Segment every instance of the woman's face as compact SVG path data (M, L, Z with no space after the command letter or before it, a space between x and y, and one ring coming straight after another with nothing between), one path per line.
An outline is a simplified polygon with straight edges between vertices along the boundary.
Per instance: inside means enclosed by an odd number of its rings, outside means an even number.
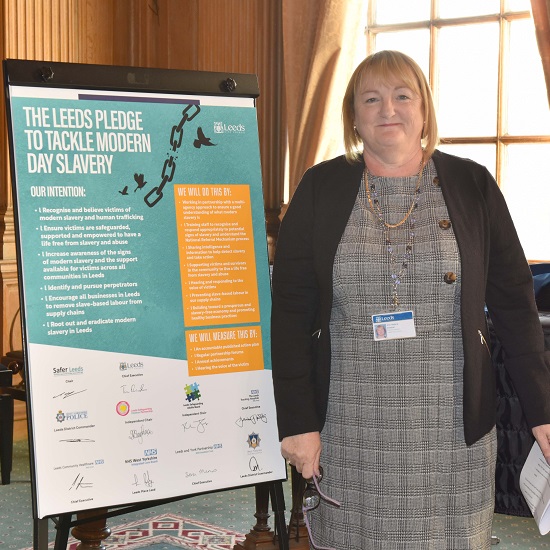
M355 117L354 121L357 131L363 142L365 150L376 156L383 158L385 154L404 154L415 153L420 149L424 115L421 98L403 82L396 78L386 82L365 78L362 83L355 97L354 108Z

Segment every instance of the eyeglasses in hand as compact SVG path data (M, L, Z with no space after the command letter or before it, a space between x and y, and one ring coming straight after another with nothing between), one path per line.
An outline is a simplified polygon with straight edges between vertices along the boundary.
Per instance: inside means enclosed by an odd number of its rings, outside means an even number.
M319 477L314 474L311 479L306 480L306 486L303 494L302 505L302 510L310 542L313 548L317 550L335 550L334 548L318 546L314 542L308 518L307 512L311 511L317 508L322 500L323 500L340 508L341 503L325 495L320 489L319 484L323 477L323 470L320 465L319 472Z

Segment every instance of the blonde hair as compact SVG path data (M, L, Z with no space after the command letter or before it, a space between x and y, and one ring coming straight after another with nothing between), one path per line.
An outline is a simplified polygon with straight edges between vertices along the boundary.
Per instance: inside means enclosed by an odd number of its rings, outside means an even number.
M421 98L425 123L422 134L421 143L424 150L424 156L425 160L431 157L439 141L437 123L431 90L424 74L419 66L413 59L399 51L385 50L370 55L360 63L353 73L347 86L343 101L342 112L345 152L348 161L353 162L361 159L361 151L358 150L362 142L354 127L355 112L354 103L362 81L367 77L381 80L385 82L398 77Z

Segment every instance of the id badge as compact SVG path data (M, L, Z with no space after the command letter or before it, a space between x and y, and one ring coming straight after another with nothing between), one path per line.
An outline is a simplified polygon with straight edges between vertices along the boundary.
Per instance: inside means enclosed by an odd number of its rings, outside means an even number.
M374 340L378 341L416 337L416 332L413 311L399 311L401 312L384 313L373 315L372 317Z

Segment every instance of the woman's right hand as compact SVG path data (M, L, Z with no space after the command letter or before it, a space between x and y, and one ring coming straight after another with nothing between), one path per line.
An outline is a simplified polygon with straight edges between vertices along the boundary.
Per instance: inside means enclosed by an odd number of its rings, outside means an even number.
M310 432L308 433L300 434L283 438L281 445L281 454L288 460L289 464L295 466L298 472L300 472L305 479L313 478L313 474L319 476L319 469L321 449L321 441L319 432Z

